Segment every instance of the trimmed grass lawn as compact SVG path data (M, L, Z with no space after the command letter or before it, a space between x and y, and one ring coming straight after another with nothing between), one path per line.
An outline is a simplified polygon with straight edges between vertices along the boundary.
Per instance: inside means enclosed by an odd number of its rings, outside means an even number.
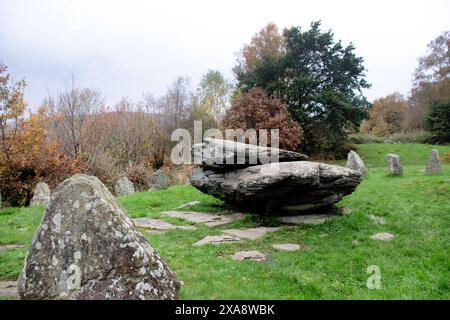
M357 150L371 169L366 178L354 193L343 199L338 205L351 208L353 212L347 216L336 217L321 225L284 228L257 240L248 240L241 243L192 247L193 243L207 235L219 234L222 229L252 227L261 224L278 225L274 219L261 220L251 216L242 221L214 228L198 225L196 231L180 230L171 230L163 234L152 234L142 231L152 245L160 254L184 284L180 294L183 299L450 299L450 164L443 164L443 174L434 176L423 173L429 151L436 146L406 144L358 145ZM175 186L163 191L139 193L119 199L131 217L149 217L160 218L176 224L188 224L183 220L161 216L160 211L172 210L184 203L197 200L202 203L182 210L211 212L229 211L221 201L202 193L190 186ZM24 248L0 252L0 280L16 279L20 272L27 248L43 214L43 208L9 208L0 211L0 244L17 243L25 244ZM236 251L253 249L272 254L272 261L262 264L252 261L234 261L229 257ZM400 155L405 175L401 177L388 176L384 158L387 153L396 153ZM379 266L381 274L381 289L367 289L366 282L368 277L367 268L372 265ZM280 252L271 248L274 243L301 243L308 249L295 252ZM370 236L379 232L391 232L396 238L390 242L373 241ZM387 222L383 225L372 221L367 215L381 217ZM450 147L437 147L441 153L450 151ZM351 243L357 239L357 246Z

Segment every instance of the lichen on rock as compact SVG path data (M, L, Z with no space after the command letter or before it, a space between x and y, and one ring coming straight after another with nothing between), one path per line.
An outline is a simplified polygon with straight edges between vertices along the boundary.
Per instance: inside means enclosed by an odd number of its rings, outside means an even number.
M178 298L179 284L174 275L158 254L138 231L116 199L96 177L83 175L76 175L62 182L55 190L40 226L34 236L19 281L19 293L22 299L173 299Z

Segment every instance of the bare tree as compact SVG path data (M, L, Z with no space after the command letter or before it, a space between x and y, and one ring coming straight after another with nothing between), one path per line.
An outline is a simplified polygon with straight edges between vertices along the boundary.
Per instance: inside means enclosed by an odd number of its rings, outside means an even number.
M72 78L70 84L66 86L64 90L58 93L56 98L49 96L44 103L48 106L50 112L54 117L53 127L57 132L59 136L59 140L64 152L74 157L78 157L83 154L84 144L86 137L84 130L84 124L88 118L95 116L101 109L103 105L103 100L99 91L91 88L81 88L77 86L73 77Z

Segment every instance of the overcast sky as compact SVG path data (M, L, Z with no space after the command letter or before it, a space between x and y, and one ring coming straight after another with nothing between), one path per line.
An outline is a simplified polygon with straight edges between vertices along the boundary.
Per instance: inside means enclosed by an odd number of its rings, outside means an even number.
M251 37L269 21L275 22L281 28L293 26L309 27L311 21L322 20L323 29L332 29L337 39L355 43L357 55L364 57L368 80L373 86L366 93L368 98L372 99L397 91L407 95L410 89L412 73L417 65L417 58L425 53L427 44L444 30L450 30L450 0L409 1L393 0L362 1L352 0L329 1L323 0L306 1L296 0L224 0L220 1L180 0L148 1L126 0L120 1L78 0L74 1L52 0L0 0L0 57L16 79L25 78L29 84L26 93L26 99L33 108L42 101L47 92L55 93L74 74L80 85L94 87L102 91L108 103L112 104L124 96L138 101L144 92L160 95L177 75L189 75L194 85L209 68L219 70L232 79L231 69L235 63L235 54Z

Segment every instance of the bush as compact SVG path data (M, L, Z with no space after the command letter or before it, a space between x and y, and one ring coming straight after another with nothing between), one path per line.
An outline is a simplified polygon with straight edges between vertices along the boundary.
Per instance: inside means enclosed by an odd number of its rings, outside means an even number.
M286 106L276 98L269 98L260 88L253 87L250 91L241 97L234 99L231 108L227 110L224 120L222 122L223 129L244 129L242 130L254 129L257 131L260 129L268 129L267 143L270 144L270 129L279 129L279 144L280 148L291 150L296 150L299 144L303 131L299 124L293 120L290 116Z

